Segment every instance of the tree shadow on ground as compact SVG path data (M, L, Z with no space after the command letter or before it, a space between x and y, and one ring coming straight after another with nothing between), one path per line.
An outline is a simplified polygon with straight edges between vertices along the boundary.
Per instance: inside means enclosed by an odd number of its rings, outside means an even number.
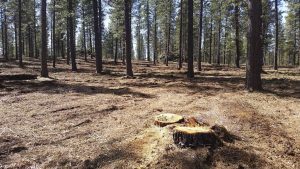
M218 166L226 166L230 168L238 168L242 166L244 167L246 166L249 168L262 168L266 165L266 161L256 154L248 150L242 149L232 146L225 146L214 150L213 152L208 150L208 148L203 148L191 149L181 150L171 153L165 155L158 161L163 161L157 167L171 166L169 168L178 168L183 169L187 168L192 169L197 169L201 168L206 169L214 168Z
M131 84L138 87L142 87L153 86L151 82L147 84L146 81L149 78L158 79L168 81L181 83L179 86L187 88L196 92L200 92L207 91L205 92L216 90L230 91L232 92L245 90L244 84L246 80L245 77L216 75L215 77L207 76L198 76L193 79L188 79L183 76L185 75L175 75L167 73L168 74L158 73L160 74L152 73L143 74L137 75L139 77L145 79L143 86L139 85ZM261 92L268 94L272 94L284 98L290 97L300 99L300 81L296 80L284 79L263 79L263 86L264 90ZM162 86L169 87L175 87L179 83L175 83L170 85L160 84L155 84L156 87ZM205 86L210 85L216 84L221 87L203 87L203 83ZM130 85L130 83L127 84Z
M54 94L74 93L78 93L87 95L104 94L110 94L122 96L125 95L131 95L135 97L146 98L146 99L153 98L154 98L154 96L149 94L144 93L135 91L127 87L113 88L108 88L100 86L96 86L81 84L69 84L57 82L47 83L41 83L33 81L11 81L9 82L5 82L4 86L10 86L11 90L21 90L18 92L22 93L41 92L41 93Z
M93 159L87 160L84 161L82 168L85 169L91 169L104 168L104 167L117 161L123 160L127 160L136 158L135 154L124 149L116 148L115 148L99 155ZM123 163L121 168L125 167Z

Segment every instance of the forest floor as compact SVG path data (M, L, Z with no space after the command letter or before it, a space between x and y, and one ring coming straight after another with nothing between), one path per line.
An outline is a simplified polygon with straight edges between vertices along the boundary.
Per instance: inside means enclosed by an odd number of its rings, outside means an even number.
M244 69L204 65L204 71L196 73L195 79L190 80L185 77L185 71L178 71L174 63L167 67L163 65L153 66L146 63L134 63L135 78L128 78L124 75L125 67L120 64L104 63L105 73L99 75L95 74L94 62L79 61L78 65L79 71L75 73L70 71L70 67L60 61L56 69L50 68L50 76L56 80L52 82L43 82L35 80L19 81L4 81L0 86L0 168L159 168L182 169L205 168L274 168L300 169L300 68L282 68L278 71L274 71L269 68L265 68L267 74L263 75L264 91L260 93L244 91L245 75ZM173 144L172 137L172 131L169 127L161 128L154 126L154 117L162 113L173 113L189 117L196 117L212 125L216 124L223 125L231 132L241 138L233 143L227 143L215 151L211 158L211 162L207 162L208 150L204 148L192 149L182 149ZM26 62L26 69L18 69L16 63L0 63L0 75L7 74L30 73L39 74L40 67L37 61Z

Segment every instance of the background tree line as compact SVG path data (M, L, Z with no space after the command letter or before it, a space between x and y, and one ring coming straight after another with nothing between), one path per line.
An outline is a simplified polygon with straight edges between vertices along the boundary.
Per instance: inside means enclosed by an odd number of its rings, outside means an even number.
M201 70L201 62L219 65L224 64L239 67L246 62L250 50L249 19L249 1L230 0L226 1L210 0L167 0L163 1L155 0L55 0L2 0L1 5L1 39L1 50L4 60L18 60L21 67L23 66L23 58L34 59L44 59L44 67L47 59L52 61L55 68L57 59L65 59L67 64L71 64L72 70L77 71L76 58L81 57L86 61L91 58L96 58L96 72L102 72L102 58L113 59L116 64L120 61L124 64L129 62L133 59L150 61L154 64L161 62L168 65L169 61L178 61L178 68L182 69L182 63L197 61L198 70ZM300 0L260 0L262 11L262 55L260 64L273 66L278 70L278 66L299 65L300 51ZM283 9L287 11L284 19ZM45 41L42 41L43 29ZM189 51L191 44L193 50ZM192 56L188 57L190 52Z

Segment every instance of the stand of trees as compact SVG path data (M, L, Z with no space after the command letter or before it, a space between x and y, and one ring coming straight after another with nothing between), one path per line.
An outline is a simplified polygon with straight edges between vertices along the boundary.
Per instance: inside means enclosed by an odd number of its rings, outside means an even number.
M151 61L154 65L161 62L168 65L170 61L178 61L178 68L182 70L183 62L188 62L188 77L192 78L194 74L194 62L197 62L198 71L202 70L202 62L218 65L225 65L234 66L238 68L247 63L247 88L253 90L261 90L260 74L263 65L272 65L276 70L282 66L297 66L300 62L300 0L247 0L243 1L235 0L224 1L212 0L129 0L52 0L48 1L40 0L6 0L0 2L1 36L0 41L1 57L5 60L18 60L20 67L24 66L23 60L29 58L42 60L42 76L48 76L46 60L54 62L52 67L56 67L56 60L65 60L67 64L71 64L72 71L77 71L76 58L82 57L86 60L96 58L95 68L97 73L103 72L102 59L113 59L115 64L121 63L127 65L127 76L133 76L131 59ZM109 18L109 22L105 18Z

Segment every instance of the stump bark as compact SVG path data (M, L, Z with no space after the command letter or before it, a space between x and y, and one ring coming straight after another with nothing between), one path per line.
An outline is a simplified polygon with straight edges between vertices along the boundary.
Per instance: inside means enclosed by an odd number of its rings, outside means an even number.
M173 139L175 144L181 147L206 147L204 146L217 147L222 146L223 144L219 137L215 134L213 130L212 130L208 127L176 127L174 128Z
M184 121L184 118L182 116L174 114L170 114L166 113L168 114L162 114L155 117L155 125L162 127L164 127L171 124L180 123Z

